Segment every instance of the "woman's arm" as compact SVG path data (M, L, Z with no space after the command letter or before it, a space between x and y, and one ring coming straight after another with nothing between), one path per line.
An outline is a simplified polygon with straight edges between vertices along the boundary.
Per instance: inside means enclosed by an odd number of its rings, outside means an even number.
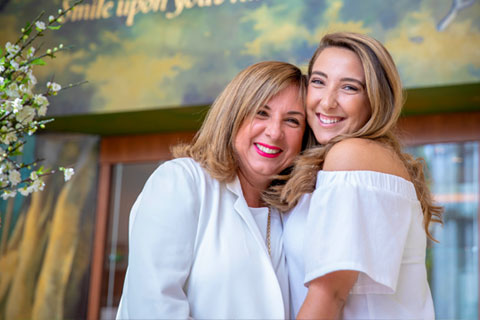
M323 167L323 171L374 171L399 176L405 179L409 180L409 175L402 162L394 152L385 145L368 139L362 139L354 138L344 140L334 145L327 155ZM338 319L341 315L342 310L348 297L350 291L357 280L359 272L351 270L341 270L332 272L317 278L309 282L307 296L297 316L300 319ZM343 194L337 194L334 198L338 201L342 198ZM325 214L325 212L319 212L315 214Z
M165 163L152 174L132 209L130 220L131 232L129 236L129 256L128 267L121 300L117 316L118 319L133 319L188 318L190 314L190 308L188 300L183 288L193 262L194 241L198 222L198 209L200 205L198 201L198 186L188 171L178 162L170 161Z
M330 273L315 279L309 283L307 296L297 316L297 319L339 319L343 307L350 291L357 279L359 271L343 270Z

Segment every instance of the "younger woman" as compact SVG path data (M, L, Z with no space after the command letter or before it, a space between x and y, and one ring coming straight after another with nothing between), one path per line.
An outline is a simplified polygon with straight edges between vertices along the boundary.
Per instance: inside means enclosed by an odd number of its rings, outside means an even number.
M320 146L306 151L296 164L292 177L281 191L279 206L284 205L284 209L299 203L289 214L284 229L284 243L290 280L293 315L304 319L434 319L434 313L425 264L426 238L431 236L427 228L432 221L440 222L441 208L433 205L432 198L426 184L421 163L402 151L394 131L403 103L401 82L392 58L384 47L376 40L364 35L352 33L335 33L324 36L309 65L307 99L307 119Z

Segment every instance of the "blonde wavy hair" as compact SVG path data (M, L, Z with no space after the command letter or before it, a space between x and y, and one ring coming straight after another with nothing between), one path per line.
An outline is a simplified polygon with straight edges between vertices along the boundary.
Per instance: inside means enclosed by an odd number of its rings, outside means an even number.
M213 103L201 127L190 144L182 144L172 147L173 157L189 157L195 160L214 178L222 182L231 182L237 174L238 168L237 156L234 147L235 137L242 123L250 119L273 97L287 87L293 85L298 87L299 96L305 109L306 81L300 69L289 63L274 61L265 61L249 66L238 74L226 87ZM311 131L306 129L305 131L302 151L308 142L314 139Z
M427 235L430 239L434 240L428 229L430 222L441 222L443 208L434 204L432 195L427 185L424 173L424 159L416 159L403 151L400 142L395 133L395 128L404 102L403 93L400 77L392 57L380 42L366 35L348 32L328 34L324 36L309 63L308 78L310 78L313 66L317 58L324 49L330 47L337 47L347 49L357 54L361 61L365 73L366 89L371 108L371 116L367 122L355 132L340 135L330 140L326 145L316 146L305 151L295 162L295 166L289 176L281 178L287 180L286 183L271 187L264 194L265 201L283 211L287 211L296 205L302 194L314 192L316 180L316 173L322 169L326 155L335 143L348 138L361 138L375 140L391 148L399 157L407 169L415 188L417 196L421 204L424 217L424 227Z

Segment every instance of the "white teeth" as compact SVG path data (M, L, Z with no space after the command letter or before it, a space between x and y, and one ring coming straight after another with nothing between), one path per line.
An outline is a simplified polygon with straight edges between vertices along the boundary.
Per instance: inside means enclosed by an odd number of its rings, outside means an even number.
M262 151L269 154L276 154L280 152L281 150L276 149L272 149L259 144L256 144L257 147Z
M322 117L320 117L320 121L325 124L330 124L337 123L341 120L339 119L330 119Z

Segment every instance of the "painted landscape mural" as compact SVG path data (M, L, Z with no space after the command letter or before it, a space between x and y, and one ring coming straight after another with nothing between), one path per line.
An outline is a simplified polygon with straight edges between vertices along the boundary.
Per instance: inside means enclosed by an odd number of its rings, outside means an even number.
M56 174L45 178L46 187L43 191L34 193L28 198L18 196L7 201L0 200L0 319L86 319L86 312L95 212L97 184L98 138L78 135L74 136L44 135L29 142L31 150L25 150L24 156L34 159L43 157L45 167L54 167L59 164L69 164L75 168L76 174L65 184L62 175Z
M321 36L327 32L348 30L370 34L383 42L392 53L399 68L406 88L480 82L480 2L476 0L280 0L92 0L85 0L67 19L62 29L55 33L55 39L45 37L45 45L62 43L73 48L62 53L46 67L38 66L36 72L45 81L52 79L64 84L88 80L87 84L72 89L56 97L49 111L49 115L100 113L210 104L230 79L245 66L263 60L283 60L305 67ZM0 10L0 42L13 41L23 25L44 9L48 13L71 4L70 0L2 0Z

